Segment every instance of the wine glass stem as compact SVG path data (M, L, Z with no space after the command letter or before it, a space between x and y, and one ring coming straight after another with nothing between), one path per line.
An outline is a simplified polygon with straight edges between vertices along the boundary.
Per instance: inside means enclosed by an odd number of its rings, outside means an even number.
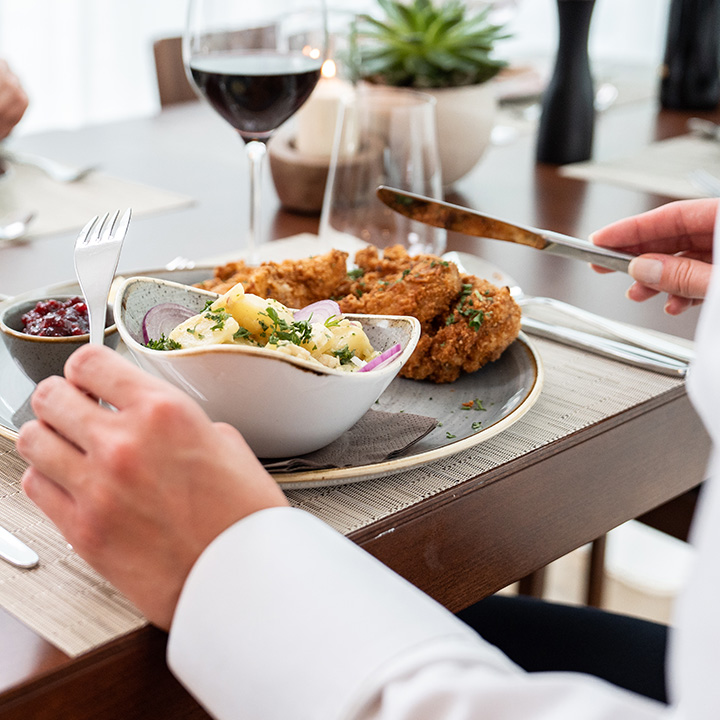
M249 262L255 265L258 261L258 249L262 239L262 221L261 206L262 172L265 157L267 150L265 143L260 141L252 140L247 143L246 150L250 163L250 182L249 229L247 248Z

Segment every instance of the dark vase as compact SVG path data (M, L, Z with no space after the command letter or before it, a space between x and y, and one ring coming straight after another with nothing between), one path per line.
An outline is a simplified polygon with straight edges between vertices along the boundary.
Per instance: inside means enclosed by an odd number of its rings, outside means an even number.
M562 164L587 160L591 157L595 116L593 79L591 74L588 50L590 24L595 0L557 0L559 40L554 70L542 101L542 110L538 131L536 154L537 161L543 163Z
M660 97L661 105L666 108L694 110L715 109L720 101L720 0L672 0L670 7L664 61L661 74Z

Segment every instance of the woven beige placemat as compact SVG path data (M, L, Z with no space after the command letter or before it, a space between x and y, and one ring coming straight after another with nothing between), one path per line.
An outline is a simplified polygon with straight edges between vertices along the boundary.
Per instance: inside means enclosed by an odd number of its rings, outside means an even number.
M287 493L291 503L319 517L345 535L524 454L645 401L681 384L681 380L635 368L544 340L534 340L545 364L546 374L544 389L535 406L509 429L470 450L388 477L328 488L296 490ZM24 466L11 441L0 438L0 525L13 532L37 551L42 562L34 570L20 570L0 561L0 605L70 656L75 656L144 625L146 621L129 602L74 554L51 523L29 502L20 489L20 479Z

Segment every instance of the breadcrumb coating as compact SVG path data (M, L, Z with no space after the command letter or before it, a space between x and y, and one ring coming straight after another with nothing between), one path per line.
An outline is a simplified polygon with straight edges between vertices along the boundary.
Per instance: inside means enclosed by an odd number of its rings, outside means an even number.
M250 267L243 263L231 263L216 269L215 277L198 286L221 293L241 281L247 292L278 300L289 307L299 308L316 301L329 298L336 299L343 313L413 315L421 321L422 332L417 348L400 373L403 377L440 383L454 382L462 373L472 373L498 358L517 337L520 330L521 310L506 287L500 288L483 279L460 273L454 264L432 255L409 256L401 245L386 248L382 254L373 245L361 250L354 257L357 269L347 274L347 253L334 250L325 255L301 260L287 260L280 263L264 263L258 267Z

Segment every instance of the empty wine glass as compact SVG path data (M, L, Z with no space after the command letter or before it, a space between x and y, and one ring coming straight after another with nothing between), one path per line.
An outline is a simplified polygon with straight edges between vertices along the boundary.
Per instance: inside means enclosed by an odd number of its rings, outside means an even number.
M200 92L210 104L240 135L244 141L250 164L250 184L249 229L246 246L251 261L257 261L257 248L263 239L261 227L261 180L267 142L277 128L296 112L309 96L318 81L327 46L326 13L324 0L261 0L255 3L232 0L190 0L186 30L183 40L183 55L188 74Z

